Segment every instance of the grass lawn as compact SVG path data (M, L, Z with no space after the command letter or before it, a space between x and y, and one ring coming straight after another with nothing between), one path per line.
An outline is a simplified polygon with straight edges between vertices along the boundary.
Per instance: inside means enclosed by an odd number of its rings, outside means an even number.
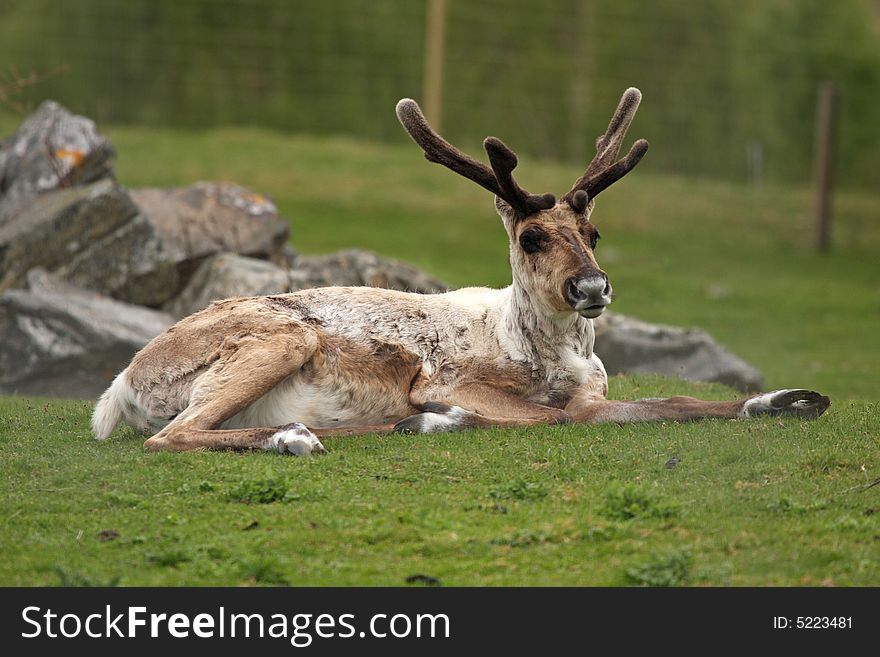
M880 196L846 192L837 196L834 252L821 256L809 250L809 190L743 187L660 175L650 169L650 154L635 173L602 195L593 219L604 235L596 254L619 294L613 309L651 321L700 326L766 373L768 388L809 387L831 395L835 405L819 421L715 421L684 425L576 426L442 435L328 440L329 456L310 459L227 453L146 454L140 437L123 428L107 443L90 439L90 403L0 397L0 468L8 491L0 500L0 584L293 584L403 585L411 575L425 574L447 585L519 584L880 585L880 486L863 490L865 482L880 475L880 345ZM293 244L303 253L361 246L416 263L454 285L508 283L505 236L486 192L422 159L415 146L387 146L341 139L318 139L239 129L193 133L107 128L120 154L117 173L125 186L178 185L205 179L229 179L273 196L293 225ZM618 398L691 394L707 398L732 398L730 389L649 377L614 378L611 395ZM560 192L581 173L574 166L522 162L519 181L533 192Z
M764 585L880 585L880 486L863 491L865 473L878 474L879 404L843 401L817 422L762 420L750 422L715 421L685 425L581 426L386 438L371 436L326 441L329 456L301 459L265 453L144 453L141 437L122 429L111 441L96 443L88 432L89 403L7 399L0 401L3 478L7 486L0 511L0 580L3 584L242 585L404 585L408 577L422 573L448 585ZM657 379L614 378L613 393L620 396L689 392L712 397L730 397L729 390ZM665 466L673 456L681 460L673 469Z

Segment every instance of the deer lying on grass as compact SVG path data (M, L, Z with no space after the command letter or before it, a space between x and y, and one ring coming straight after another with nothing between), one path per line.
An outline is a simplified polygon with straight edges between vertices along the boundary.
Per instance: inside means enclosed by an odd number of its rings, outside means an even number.
M439 163L492 192L510 242L511 285L504 289L468 288L431 296L365 287L311 289L289 294L223 300L181 321L144 347L101 397L91 421L97 438L106 439L121 420L145 432L156 432L144 444L150 450L233 449L254 448L301 455L326 451L319 438L366 433L406 432L427 433L481 427L518 427L539 424L742 418L766 414L816 418L829 407L829 398L805 389L780 390L737 401L704 401L688 397L626 401L607 400L607 373L595 352L592 318L598 317L611 301L612 285L593 257L599 233L590 220L596 195L632 170L648 149L647 141L637 140L623 159L616 158L641 98L639 90L627 89L585 173L557 203L552 194L532 195L520 188L511 175L518 158L503 142L491 136L484 141L491 168L465 155L432 131L414 100L404 99L397 104L397 117L429 161Z

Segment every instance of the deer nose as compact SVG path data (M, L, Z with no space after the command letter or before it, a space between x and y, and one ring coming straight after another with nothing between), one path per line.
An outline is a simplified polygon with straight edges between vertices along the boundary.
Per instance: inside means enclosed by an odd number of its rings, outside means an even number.
M566 285L566 292L567 300L574 309L588 316L598 316L611 301L612 288L606 275L593 275L586 277L576 277L569 279Z

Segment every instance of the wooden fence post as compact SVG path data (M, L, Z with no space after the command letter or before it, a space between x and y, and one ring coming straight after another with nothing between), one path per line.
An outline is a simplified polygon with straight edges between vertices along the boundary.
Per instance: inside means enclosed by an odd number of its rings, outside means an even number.
M447 14L447 0L427 0L424 65L423 94L426 117L438 132L442 130L443 82L443 71Z
M833 82L824 82L819 88L817 103L816 145L814 179L815 192L814 203L815 245L820 252L826 252L830 249L831 235L833 168L835 154L838 105L838 92Z

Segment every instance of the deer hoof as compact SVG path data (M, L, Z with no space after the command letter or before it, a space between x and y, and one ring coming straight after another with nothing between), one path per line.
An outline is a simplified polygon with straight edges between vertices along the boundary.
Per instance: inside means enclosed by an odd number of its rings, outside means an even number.
M474 414L458 406L452 406L436 402L428 402L420 406L425 412L407 417L397 423L394 428L394 432L409 434L423 434L455 431L473 426L471 420Z
M301 423L293 423L284 426L270 438L267 449L276 451L282 454L292 454L298 456L308 456L314 454L326 454L326 449L313 433Z
M816 392L803 389L785 389L762 394L745 401L740 416L745 418L766 415L774 416L791 415L801 418L811 419L819 416L827 410L831 403L830 398Z

